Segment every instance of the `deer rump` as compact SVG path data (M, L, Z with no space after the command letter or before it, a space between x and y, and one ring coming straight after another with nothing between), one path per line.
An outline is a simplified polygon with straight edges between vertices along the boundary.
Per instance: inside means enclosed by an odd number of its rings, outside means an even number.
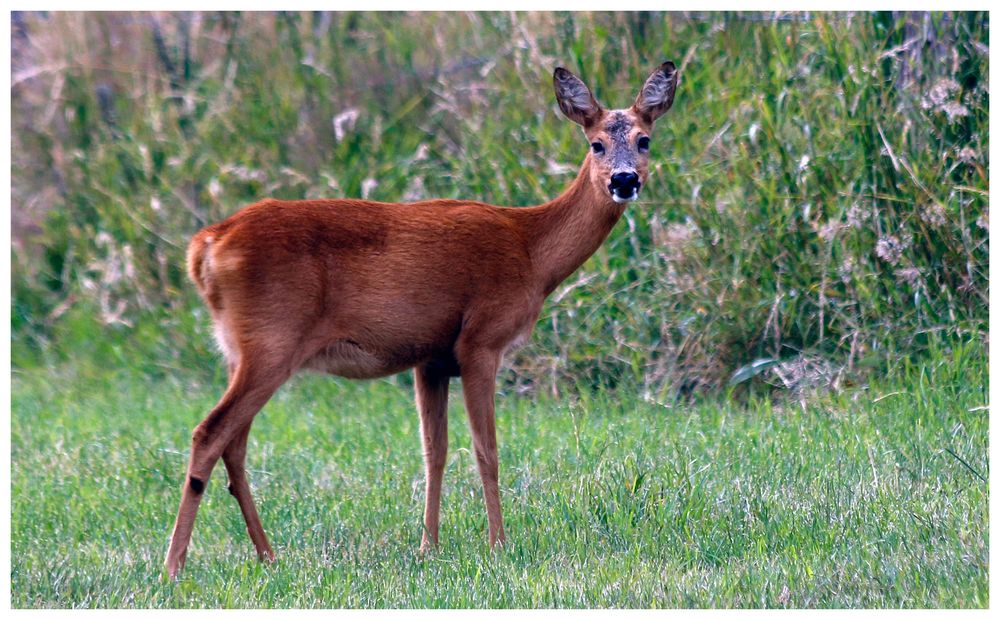
M394 374L432 360L453 376L460 374L453 349L464 326L478 315L508 318L494 328L505 337L523 341L537 317L542 301L524 298L531 274L531 262L516 224L497 207L475 202L443 200L396 204L349 200L282 201L263 200L198 233L188 247L188 273L211 312L216 340L231 369L245 356L274 350L297 351L287 374L303 368L356 379L368 379ZM523 293L513 299L509 291Z

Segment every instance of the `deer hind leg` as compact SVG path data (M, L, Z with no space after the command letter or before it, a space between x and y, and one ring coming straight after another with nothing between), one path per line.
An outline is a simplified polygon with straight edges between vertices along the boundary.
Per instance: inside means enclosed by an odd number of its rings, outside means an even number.
M245 468L245 462L247 442L251 424L247 424L230 443L223 452L222 458L226 468L229 482L228 490L236 498L246 523L248 533L253 543L259 558L263 561L274 561L275 555L264 532L250 489Z
M175 579L184 562L198 508L206 485L213 468L228 446L244 429L248 429L253 418L290 374L290 367L283 358L279 364L249 364L244 356L233 373L228 389L219 402L194 431L187 474L182 491L182 496L165 563L169 575Z
M499 492L498 473L498 460L496 436L494 403L496 375L499 367L501 354L492 351L467 349L464 355L460 357L461 375L464 397L471 430L477 463L483 485L488 522L490 547L504 543L505 539Z
M447 423L448 375L425 365L416 368L414 375L417 405L421 420L421 436L423 446L426 478L425 493L424 531L422 536L421 551L427 551L438 543L440 502L443 472L446 461L448 444Z

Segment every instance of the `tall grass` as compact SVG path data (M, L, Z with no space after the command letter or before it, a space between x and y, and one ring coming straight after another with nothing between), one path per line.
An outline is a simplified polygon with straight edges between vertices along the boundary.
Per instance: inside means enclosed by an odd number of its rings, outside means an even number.
M195 230L265 196L288 198L358 196L391 201L453 196L509 205L539 204L567 185L588 147L576 127L559 116L551 91L550 70L560 63L578 72L606 105L627 106L650 68L669 58L683 71L674 107L656 129L649 186L603 247L547 304L531 345L510 362L515 388L637 384L654 399L752 378L795 389L819 383L843 383L921 352L940 336L982 339L987 332L988 240L988 14L813 13L806 15L645 13L279 13L270 14L18 13L13 22L14 361L23 366L87 352L146 370L207 364L212 356L205 315L183 273L183 246Z

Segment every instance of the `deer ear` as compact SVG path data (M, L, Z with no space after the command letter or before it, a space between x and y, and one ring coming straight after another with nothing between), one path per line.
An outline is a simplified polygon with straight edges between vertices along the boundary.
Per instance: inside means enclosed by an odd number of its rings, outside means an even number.
M589 127L598 121L603 114L603 110L586 85L576 76L562 67L556 67L553 79L556 97L561 110L571 120L585 127Z
M668 61L664 63L659 67L648 77L636 99L633 108L646 122L651 124L671 107L679 77L678 73L673 63Z

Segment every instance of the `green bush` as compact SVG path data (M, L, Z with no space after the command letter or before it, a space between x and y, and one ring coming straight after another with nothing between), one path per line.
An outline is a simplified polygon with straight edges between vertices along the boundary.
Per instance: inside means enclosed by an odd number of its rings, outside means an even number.
M560 117L551 92L551 68L560 63L577 71L607 106L627 106L650 69L669 58L683 71L675 104L656 131L649 186L602 248L548 301L531 344L510 361L514 388L636 384L653 398L715 388L754 377L788 389L857 380L865 370L921 354L942 338L985 338L988 318L988 15L984 13L901 14L455 13L237 14L54 13L16 15L13 24L13 337L15 366L89 354L149 371L214 364L206 315L184 273L184 246L195 230L265 196L284 198L359 196L391 201L450 196L518 206L543 202L567 185L587 148L576 127Z

